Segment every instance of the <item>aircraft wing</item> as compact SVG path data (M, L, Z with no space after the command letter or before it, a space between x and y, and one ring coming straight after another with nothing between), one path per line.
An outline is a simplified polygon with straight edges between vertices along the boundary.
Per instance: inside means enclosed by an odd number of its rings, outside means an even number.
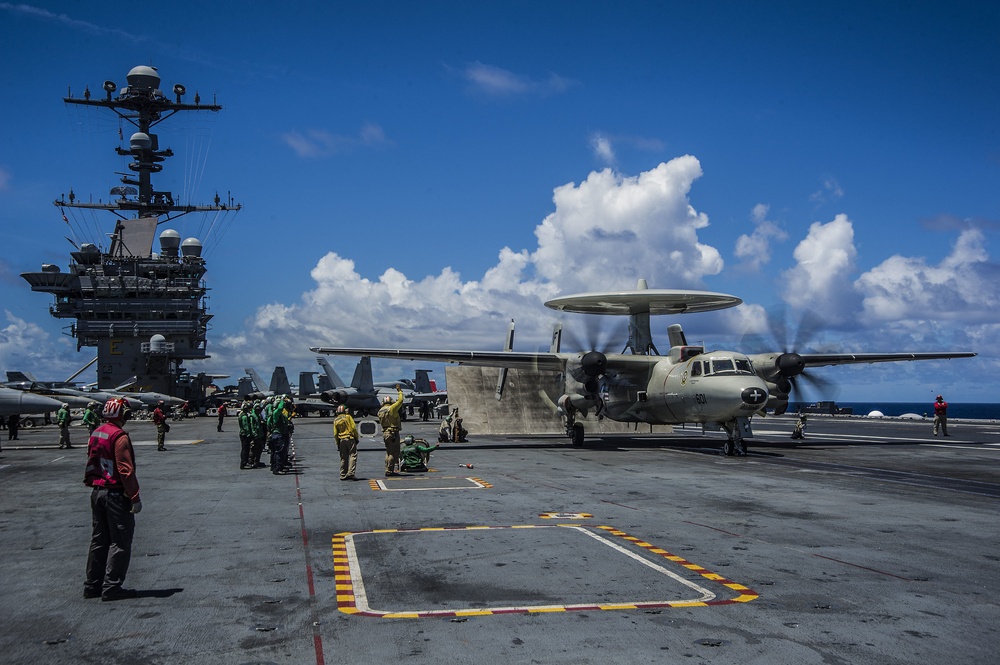
M936 353L930 352L928 353L869 353L847 354L816 354L804 353L798 354L806 366L813 367L834 365L921 360L930 360L974 357L978 354L972 352L946 352Z
M469 351L447 350L413 350L357 348L309 347L312 352L321 354L359 357L366 356L412 360L420 360L474 366L563 371L569 354L517 352L511 351Z

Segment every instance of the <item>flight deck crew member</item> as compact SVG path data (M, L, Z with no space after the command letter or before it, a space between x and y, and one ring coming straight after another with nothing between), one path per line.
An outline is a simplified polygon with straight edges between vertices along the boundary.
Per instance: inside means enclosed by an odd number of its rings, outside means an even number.
M251 434L251 445L250 462L254 468L262 468L266 466L261 460L261 456L263 451L266 437L266 425L262 417L262 402L256 399L253 403L249 421Z
M8 417L8 440L18 440L18 431L20 423L20 414L14 414Z
M67 449L72 448L69 429L71 419L69 411L68 404L63 403L57 413L57 422L60 431L59 446L60 449Z
M463 420L459 415L459 410L456 408L453 415L454 419L454 423L452 429L452 442L467 442L466 436L469 432L463 426Z
M383 401L383 405L377 413L383 432L383 437L386 449L385 470L385 476L395 476L399 474L395 470L399 458L400 448L400 409L404 400L404 395L398 384L395 385L398 393L397 399L393 402L391 397L386 396Z
M943 395L937 395L934 405L934 418L933 422L934 436L938 436L939 428L945 437L949 436L947 432L947 412L948 404L943 399Z
M158 402L152 414L152 420L156 428L157 436L157 450L161 451L165 451L165 436L168 426L166 422L166 416L161 408L166 404L162 400Z
M225 418L227 414L227 407L225 401L219 404L217 411L218 419L218 423L217 432L223 432L223 429L222 429Z
M451 426L452 420L450 415L445 417L442 421L438 431L438 442L449 442L451 439Z
M254 417L251 400L247 399L242 403L240 411L238 413L238 419L240 446L240 469L251 469L256 468L251 459L251 446L253 438L252 421Z
M274 475L284 472L289 468L288 461L288 451L292 434L294 427L290 421L284 407L283 399L275 402L267 423L269 433L268 443L271 453L271 470Z
M430 446L426 445L426 441L422 439L415 439L412 435L407 435L404 440L401 451L401 463L400 470L407 472L414 472L412 471L424 472L428 471L427 463L431 452L438 449L438 445Z
M795 439L803 439L805 430L807 425L807 418L805 414L801 414L794 428L790 438Z
M340 455L340 479L344 481L349 480L353 481L358 480L355 476L357 459L357 450L359 439L359 433L353 417L349 414L345 405L338 405L336 412L336 416L333 423L335 439Z
M82 419L83 424L88 428L88 441L89 437L100 423L100 419L98 413L98 403L93 401L86 406Z
M126 399L114 397L105 404L102 414L105 423L97 428L88 443L88 458L84 479L85 484L93 488L91 498L93 532L87 561L84 598L95 598L100 596L104 602L137 597L136 590L123 588L130 561L136 514L142 509L135 469L134 450L128 434L122 428L132 414Z

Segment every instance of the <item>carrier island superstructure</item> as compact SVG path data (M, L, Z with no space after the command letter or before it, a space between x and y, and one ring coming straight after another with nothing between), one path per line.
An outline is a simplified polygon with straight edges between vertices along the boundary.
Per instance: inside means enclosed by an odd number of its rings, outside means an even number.
M40 272L21 273L34 291L49 293L56 298L49 311L57 319L75 319L68 332L77 340L78 351L88 346L97 348L97 384L103 390L131 383L136 390L157 392L197 401L212 377L190 375L183 367L183 361L209 358L206 347L209 320L204 277L207 271L199 238L184 238L167 224L186 214L235 214L242 206L216 198L211 205L181 205L170 192L154 190L151 175L162 171L162 162L175 153L169 148L161 150L158 136L153 130L164 120L182 112L218 112L222 106L202 103L197 92L191 104L181 101L187 90L180 83L173 86L174 100L167 97L160 88L160 77L155 67L136 66L127 74L127 85L120 90L114 81L104 81L104 95L92 97L88 86L82 98L66 97L64 103L112 110L133 131L126 144L115 148L119 155L131 160L107 202L82 202L71 192L54 201L67 223L66 212L94 215L108 213L116 223L105 244L81 243L72 253L67 273L55 265L44 264ZM159 247L153 250L158 235Z

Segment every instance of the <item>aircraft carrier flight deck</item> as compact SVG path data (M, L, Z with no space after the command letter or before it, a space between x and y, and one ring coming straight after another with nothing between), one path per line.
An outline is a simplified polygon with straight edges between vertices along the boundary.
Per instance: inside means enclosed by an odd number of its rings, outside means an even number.
M82 483L86 449L85 428L73 426L74 449L58 450L55 426L21 430L19 441L0 440L0 535L3 570L1 661L5 663L668 663L995 663L1000 619L1000 423L952 420L947 438L933 436L930 422L813 416L803 441L790 440L794 417L756 419L748 457L719 456L724 434L703 434L699 427L675 428L673 433L595 435L577 449L562 436L469 435L469 443L446 443L432 453L429 472L385 478L381 437L361 439L357 482L340 481L330 418L296 418L293 473L273 476L268 469L240 470L236 421L229 418L222 433L210 417L172 422L165 452L157 452L151 423L130 422L142 499L126 586L139 590L137 598L111 602L83 598L84 567L90 538L89 490ZM436 441L436 422L403 424L403 433Z

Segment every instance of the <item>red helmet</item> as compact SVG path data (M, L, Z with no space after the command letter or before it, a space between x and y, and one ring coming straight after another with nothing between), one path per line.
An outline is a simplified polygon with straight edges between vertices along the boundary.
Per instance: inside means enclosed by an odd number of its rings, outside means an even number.
M117 397L109 400L105 403L102 413L103 419L116 419L127 420L131 415L131 409L126 399L121 397Z

